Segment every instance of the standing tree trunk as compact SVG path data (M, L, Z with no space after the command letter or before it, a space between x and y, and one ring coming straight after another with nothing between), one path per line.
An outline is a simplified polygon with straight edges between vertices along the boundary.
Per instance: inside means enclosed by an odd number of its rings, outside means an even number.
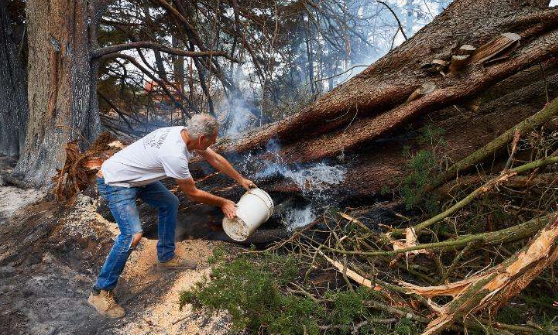
M27 79L25 67L26 63L24 49L24 25L22 24L17 27L23 29L14 29L14 23L9 14L7 8L7 3L1 0L0 5L0 121L0 154L10 156L18 156L25 140L25 130L28 110L27 107L27 90L26 92Z
M184 57L180 57L174 56L173 59L173 64L174 82L178 88L178 89L184 95L185 75L185 68ZM179 39L172 35L172 43L174 48L184 49L185 47L184 43Z
M26 6L29 58L28 75L30 79L28 85L29 118L25 145L15 170L16 176L35 186L46 185L65 158L64 146L70 141L77 140L82 147L90 143L100 131L100 120L96 92L98 61L91 61L91 52L97 45L97 28L103 2L99 1L28 0Z

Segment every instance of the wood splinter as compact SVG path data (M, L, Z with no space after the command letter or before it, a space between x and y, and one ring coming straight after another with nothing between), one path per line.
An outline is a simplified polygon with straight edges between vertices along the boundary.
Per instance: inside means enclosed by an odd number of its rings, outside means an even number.
M451 73L456 73L460 71L469 63L470 57L469 55L453 55L449 69L450 74Z
M421 69L424 70L429 73L433 74L440 73L443 75L446 68L447 68L448 62L444 60L439 59L435 59L430 62L426 63L421 66Z
M457 50L458 55L469 55L473 54L476 50L476 49L474 46L470 45L463 45Z
M480 63L482 64L489 61L494 58L501 55L504 52L510 49L512 46L517 45L517 42L521 40L521 36L515 33L511 33L507 32L509 33L504 33L487 43L483 45L478 49L471 55L471 63Z

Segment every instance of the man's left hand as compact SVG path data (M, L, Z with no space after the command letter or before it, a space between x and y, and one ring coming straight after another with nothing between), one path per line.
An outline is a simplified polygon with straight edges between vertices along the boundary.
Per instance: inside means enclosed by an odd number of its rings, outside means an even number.
M247 190L250 190L252 188L257 188L256 183L255 185L252 181L245 178L238 183Z

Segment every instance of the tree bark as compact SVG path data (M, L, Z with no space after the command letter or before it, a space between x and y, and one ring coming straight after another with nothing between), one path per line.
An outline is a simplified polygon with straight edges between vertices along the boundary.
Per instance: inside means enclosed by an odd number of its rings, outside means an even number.
M331 164L346 166L348 171L344 182L335 188L343 191L343 198L373 195L384 185L392 186L403 172L405 161L402 151L404 146L418 147L415 131L426 123L432 123L445 129L444 139L448 142L447 154L454 161L460 160L523 120L540 110L545 104L545 86L555 97L558 92L551 83L547 85L537 66L543 63L549 83L558 80L558 9L548 9L548 1L529 1L457 0L416 35L359 74L322 97L309 107L286 119L256 130L239 139L221 142L216 149L225 154L235 155L249 152L262 162L275 159L286 164L306 162L314 163L326 160ZM510 46L489 63L469 62L457 73L443 75L426 71L422 66L434 60L445 60L447 64L453 55L457 54L461 45L469 45L479 49L507 31L520 35L522 40ZM261 184L271 190L294 191L293 186L278 180ZM276 158L266 152L266 146L271 139L276 139L282 146ZM435 89L411 101L407 101L414 91L426 85ZM464 107L478 100L480 105L474 108ZM409 132L409 123L415 130Z
M27 83L25 51L25 38L24 34L25 28L23 24L15 25L8 12L6 1L0 2L0 122L0 155L15 156L19 156L20 150L24 144L28 110L27 103L27 93L26 89Z
M29 0L26 5L28 27L29 55L28 77L33 79L28 82L29 118L25 146L14 172L20 178L27 180L31 185L40 186L47 184L57 168L64 162L65 154L64 146L70 141L77 140L82 148L89 144L100 132L100 121L96 91L98 62L91 59L91 51L97 47L97 29L101 11L106 1L91 1L87 2L75 0L69 1L55 0L47 2L40 0Z
M284 145L290 144L294 147L289 152L301 152L304 143L310 152L315 148L323 148L323 138L315 139L311 146L300 140L314 138L321 135L334 135L339 143L335 145L336 149L320 150L312 154L312 160L334 155L344 148L371 140L385 134L374 129L386 121L410 121L405 116L439 110L473 97L502 80L540 61L551 58L558 53L556 49L558 18L558 9L548 9L548 1L511 1L501 2L490 0L477 1L469 0L457 0L412 38L353 78L322 97L313 105L285 120L281 121L229 145L221 147L222 151L235 150L247 150L260 147L273 137L277 137ZM470 67L461 76L427 76L420 69L424 62L434 59L450 59L453 45L466 44L480 46L490 41L495 37L512 29L523 36L522 45L517 54L496 66L485 68L478 64ZM410 104L403 104L412 92L427 81L434 83L438 90ZM544 16L545 20L534 20ZM342 131L349 125L348 131Z

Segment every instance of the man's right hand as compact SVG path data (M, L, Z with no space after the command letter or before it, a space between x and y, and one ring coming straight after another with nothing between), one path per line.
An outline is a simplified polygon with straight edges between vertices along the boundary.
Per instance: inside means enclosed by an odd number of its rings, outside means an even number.
M225 216L230 219L236 217L236 205L233 201L225 199L224 203L221 206L221 208Z
M236 206L234 202L230 200L220 197L196 188L194 180L191 177L186 179L176 179L177 182L181 190L193 201L203 203L220 207L227 218L231 219L236 216Z

